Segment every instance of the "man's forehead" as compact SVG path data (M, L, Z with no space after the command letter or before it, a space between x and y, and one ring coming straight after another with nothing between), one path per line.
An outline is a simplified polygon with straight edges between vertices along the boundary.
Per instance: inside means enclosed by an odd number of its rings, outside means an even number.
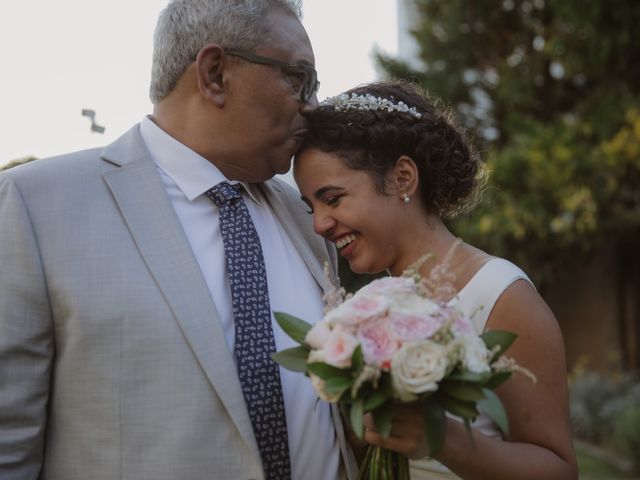
M306 31L299 19L287 13L275 10L269 13L266 19L270 33L267 42L261 47L281 53L288 57L283 60L295 63L302 63L311 65L315 65L315 59L310 41Z

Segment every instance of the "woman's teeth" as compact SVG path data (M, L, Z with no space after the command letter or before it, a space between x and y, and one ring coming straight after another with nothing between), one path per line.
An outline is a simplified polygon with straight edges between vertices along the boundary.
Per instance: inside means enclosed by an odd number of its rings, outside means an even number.
M352 242L356 238L355 234L350 234L341 238L335 243L337 248L340 249L344 248L344 247Z

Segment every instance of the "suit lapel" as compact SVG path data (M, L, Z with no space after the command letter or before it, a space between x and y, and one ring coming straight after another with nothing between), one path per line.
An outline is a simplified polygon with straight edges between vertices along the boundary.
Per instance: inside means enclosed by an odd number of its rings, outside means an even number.
M227 346L216 309L181 225L169 200L154 163L147 150L136 126L114 143L106 148L103 154L104 159L121 167L105 172L103 176L119 208L145 262L162 292L195 356L241 434L256 456L260 457L249 417L245 405L234 362Z
M276 216L287 232L294 245L317 282L326 294L331 288L331 282L337 282L335 264L330 261L327 255L327 250L323 239L319 236L313 233L304 232L301 228L301 221L296 221L292 213L292 207L285 204L287 201L281 189L274 180L261 184L261 187L267 200L272 208ZM331 278L328 278L324 271L324 261L330 262L330 272Z

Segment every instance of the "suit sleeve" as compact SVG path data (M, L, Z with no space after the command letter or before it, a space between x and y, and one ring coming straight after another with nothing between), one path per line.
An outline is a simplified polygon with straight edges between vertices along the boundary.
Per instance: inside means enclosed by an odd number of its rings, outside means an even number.
M46 414L50 388L51 368L54 350L52 321L44 275L38 245L28 213L19 190L8 175L0 175L0 478L5 480L38 478L42 464L46 423Z

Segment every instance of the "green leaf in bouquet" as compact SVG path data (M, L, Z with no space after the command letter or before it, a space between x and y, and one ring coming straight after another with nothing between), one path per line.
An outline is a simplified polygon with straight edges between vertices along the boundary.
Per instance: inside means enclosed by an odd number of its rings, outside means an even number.
M473 419L477 417L478 413L475 402L464 401L450 396L443 392L439 391L435 396L439 404L446 410L454 415L464 419L469 418Z
M271 355L272 359L284 368L296 372L301 372L303 373L307 371L307 358L309 354L309 348L302 346L287 349L276 352Z
M353 380L349 378L341 376L336 377L332 377L326 380L324 387L327 393L331 395L340 395L346 390L352 386Z
M277 322L285 333L296 342L300 344L305 344L305 338L312 326L306 322L294 316L281 312L274 312L274 316Z
M499 346L499 351L494 355L494 359L498 357L508 349L518 336L511 332L499 330L492 330L484 333L480 336L489 350L493 349L495 346Z
M503 372L498 372L492 375L490 379L486 382L484 386L489 389L495 389L507 380L512 376L512 372L506 371L501 371Z
M468 371L457 371L450 375L447 379L448 380L464 382L469 382L479 384L485 384L492 376L491 372L487 372L479 373Z
M350 369L343 369L332 366L325 363L319 362L315 362L307 364L307 369L322 379L326 381L332 378L338 377L342 377L351 380L351 374Z
M393 397L395 392L392 383L390 374L387 372L383 372L378 382L378 389L386 393L389 398Z
M349 417L352 430L359 439L363 439L363 417L364 413L363 406L363 400L360 398L356 398L353 402L351 406L350 413Z
M363 356L362 349L359 344L352 355L352 368L356 376L360 373L364 365L364 361Z
M442 447L444 442L446 427L446 418L444 408L437 402L433 396L429 396L422 400L425 432L429 447L429 456L433 457Z
M367 412L374 410L391 398L391 395L381 389L377 389L367 397L364 403L364 411Z
M442 383L441 388L443 392L450 396L463 401L475 402L484 398L485 396L482 387L475 383L451 380L448 380Z
M372 413L376 430L383 438L387 438L390 434L392 425L393 407L393 402L390 398L389 400L376 408Z
M504 435L508 435L508 419L502 403L498 396L492 391L488 389L484 389L485 399L478 402L478 409L492 419L500 429Z

